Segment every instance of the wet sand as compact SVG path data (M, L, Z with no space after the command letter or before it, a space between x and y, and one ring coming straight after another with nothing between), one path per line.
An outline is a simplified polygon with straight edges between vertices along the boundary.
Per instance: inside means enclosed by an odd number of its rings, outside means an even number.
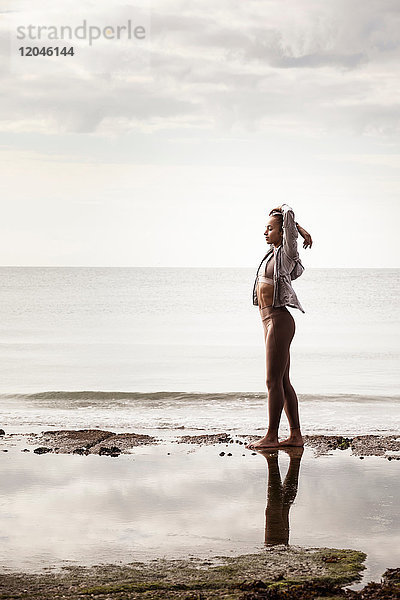
M62 572L31 575L21 573L0 575L1 599L38 598L44 600L93 598L122 600L143 598L154 600L164 598L192 600L212 600L219 598L230 600L286 599L303 600L314 598L361 600L396 599L400 593L400 569L389 569L383 575L381 582L369 584L359 591L344 589L345 585L358 579L363 567L364 554L360 552L325 548L309 549L286 547L232 558L220 557L214 561L194 559L186 560L156 560L149 564L135 563L125 566L105 565L89 568L65 568Z
M12 447L24 445L23 451L32 451L37 454L51 453L64 454L93 454L118 456L119 454L128 453L138 446L159 444L166 440L141 433L118 433L96 429L83 429L79 430L61 430L47 431L40 433L19 433L8 434L4 432L0 437L0 447L2 451L7 451ZM334 435L304 435L304 447L311 447L316 456L326 455L336 450L346 450L350 448L352 454L361 458L365 456L377 456L392 460L400 460L400 436L390 435L364 435L349 437ZM231 444L245 445L250 442L261 438L262 436L234 435L224 432L214 434L186 435L177 436L174 442L179 443L215 446Z

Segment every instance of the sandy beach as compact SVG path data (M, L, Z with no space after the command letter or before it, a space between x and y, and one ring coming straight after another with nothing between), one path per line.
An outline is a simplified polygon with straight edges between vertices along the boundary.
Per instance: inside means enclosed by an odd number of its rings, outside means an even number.
M22 451L32 451L36 454L44 454L50 452L58 454L93 454L117 456L122 453L128 453L133 449L139 446L161 444L167 440L142 433L118 433L96 429L51 430L40 433L12 433L7 435L4 430L0 428L0 439L2 452L8 452L9 449L25 445ZM371 456L378 456L391 460L400 460L400 437L395 435L363 435L351 437L332 435L304 435L305 446L312 448L317 456L323 455L337 449L342 450L351 449L352 455L360 457ZM251 441L261 438L261 436L238 435L225 432L194 435L178 435L174 441L179 444L210 445L217 447L222 445L233 444L246 445Z
M310 598L387 600L399 598L400 580L399 569L386 571L380 583L367 585L359 592L342 589L345 584L358 578L364 556L359 552L324 548L316 549L280 548L257 554L241 556L234 559L221 557L213 564L209 561L194 560L176 561L157 560L149 564L137 563L123 567L108 565L89 569L77 568L67 568L61 573L55 574L31 575L17 574L0 576L2 588L1 598L37 598L50 599L111 598L120 600L127 599L149 598L155 600L166 598L192 600L210 600L218 598L229 600L253 600L291 598L295 600L305 600Z

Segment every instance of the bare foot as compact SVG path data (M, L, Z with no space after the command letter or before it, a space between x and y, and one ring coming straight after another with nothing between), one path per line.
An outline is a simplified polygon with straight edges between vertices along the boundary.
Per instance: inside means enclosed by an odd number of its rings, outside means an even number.
M258 441L252 442L245 447L248 449L269 449L278 448L279 446L278 437L265 436Z
M301 434L298 430L294 433L291 433L289 437L279 442L279 447L303 447L304 445L303 439Z

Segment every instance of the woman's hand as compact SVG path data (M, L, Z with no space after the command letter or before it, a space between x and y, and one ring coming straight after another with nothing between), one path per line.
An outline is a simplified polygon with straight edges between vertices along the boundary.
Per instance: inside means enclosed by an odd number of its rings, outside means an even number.
M303 248L312 247L313 240L312 239L311 235L302 227L297 223L296 222L297 229L299 233L303 238L304 240L303 244Z

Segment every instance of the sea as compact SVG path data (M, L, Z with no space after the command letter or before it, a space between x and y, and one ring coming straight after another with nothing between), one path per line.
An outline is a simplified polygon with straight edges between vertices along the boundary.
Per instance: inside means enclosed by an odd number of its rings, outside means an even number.
M255 268L180 268L0 267L0 427L10 432L30 432L53 428L77 428L98 427L119 431L162 430L166 433L178 429L258 433L266 427L265 353L263 334L258 308L251 304ZM400 426L400 395L399 362L400 350L399 269L332 269L308 269L293 284L306 313L290 308L297 324L291 348L291 378L298 395L303 433L324 433L335 434L399 433ZM282 430L288 429L283 415Z
M367 553L366 570L354 589L379 579L386 568L399 566L400 533L398 528L399 460L376 456L354 457L349 449L314 458L313 449L306 445L302 462L285 451L267 457L245 449L239 436L262 434L267 424L264 335L258 309L252 305L253 268L26 268L4 267L0 269L0 426L7 434L0 437L0 571L29 571L105 563L123 564L155 558L213 557L260 551L272 541L297 545L359 549ZM400 352L399 269L309 269L293 283L306 313L291 308L297 327L291 350L291 380L298 393L302 433L335 435L400 434L399 356ZM96 455L34 454L27 435L7 436L47 430L95 428L155 435L159 444L139 447L116 458ZM180 435L227 432L239 443L206 446L176 442ZM291 511L282 505L282 489L290 489ZM287 421L283 414L281 434L287 434ZM271 533L271 510L276 531Z

